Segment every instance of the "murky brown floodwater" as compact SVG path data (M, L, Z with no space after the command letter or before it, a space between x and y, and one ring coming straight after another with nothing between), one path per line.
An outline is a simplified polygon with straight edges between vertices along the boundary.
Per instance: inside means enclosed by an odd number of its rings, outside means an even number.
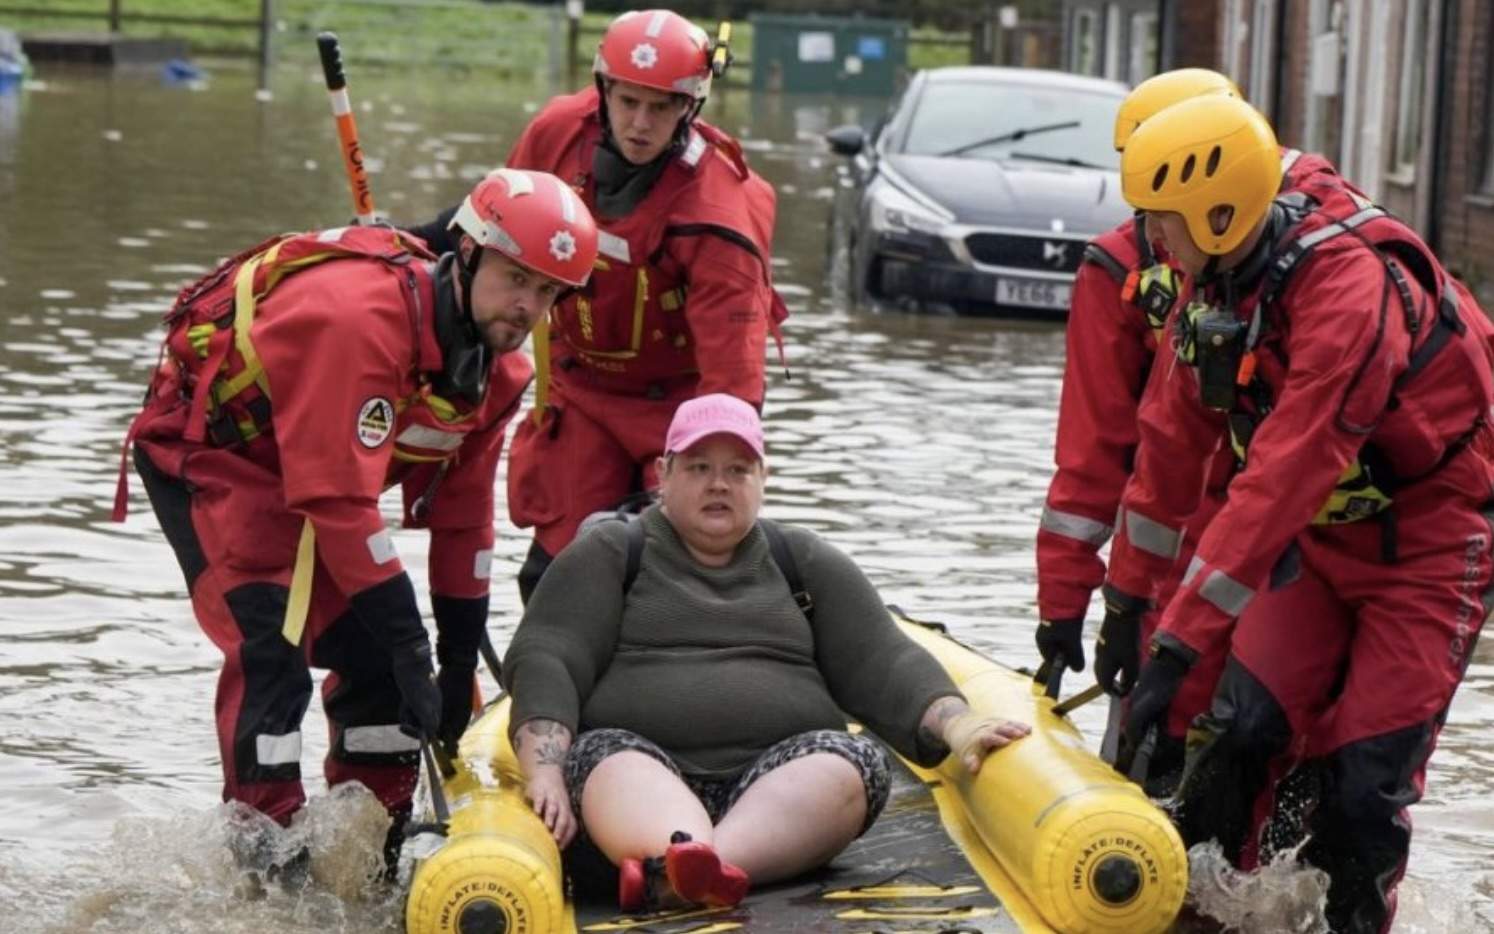
M340 225L350 214L323 90L313 74L280 73L271 102L256 102L249 75L227 70L199 89L91 72L46 74L46 84L0 96L0 722L0 929L8 931L395 931L398 901L356 883L379 829L365 799L317 794L304 835L312 844L318 885L298 899L247 892L226 861L211 710L218 657L191 620L176 565L137 486L128 525L107 522L122 435L157 347L156 319L183 282L275 230ZM712 103L710 118L746 137L754 164L782 193L775 266L794 315L788 328L792 381L776 376L770 389L771 515L812 525L854 554L894 604L953 624L959 634L1018 664L1032 660L1033 534L1046 484L1063 352L1061 329L850 312L826 289L826 217L835 175L817 134L858 116L857 104L753 98L740 90ZM353 90L380 210L411 221L452 203L501 156L548 90L438 74L416 79L356 74ZM1429 777L1397 931L1460 932L1494 926L1494 750L1494 640L1485 639L1457 701ZM495 641L504 645L517 615L512 579L527 540L502 522ZM423 575L424 536L401 533L398 543L413 574ZM1091 708L1079 720L1096 737L1102 712ZM306 751L310 776L325 746Z

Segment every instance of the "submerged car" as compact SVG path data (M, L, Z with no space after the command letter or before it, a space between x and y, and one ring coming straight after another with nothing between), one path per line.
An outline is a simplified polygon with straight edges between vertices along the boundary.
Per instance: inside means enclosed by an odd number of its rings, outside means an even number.
M1128 89L1117 82L1045 70L992 67L954 67L920 71L870 135L857 125L833 129L826 137L833 152L850 158L840 166L833 213L834 243L845 250L849 292L858 304L902 306L948 313L1060 318L1067 314L1073 279L1087 241L1123 221L1131 213L1121 195L1113 132L1115 114Z

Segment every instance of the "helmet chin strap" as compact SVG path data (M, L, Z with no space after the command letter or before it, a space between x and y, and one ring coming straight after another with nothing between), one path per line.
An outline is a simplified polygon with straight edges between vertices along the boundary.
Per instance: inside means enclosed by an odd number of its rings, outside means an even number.
M484 250L481 246L473 242L473 249L467 258L461 258L459 249L455 264L458 270L457 274L461 287L461 301L462 311L468 323L475 327L475 321L472 309L472 287Z

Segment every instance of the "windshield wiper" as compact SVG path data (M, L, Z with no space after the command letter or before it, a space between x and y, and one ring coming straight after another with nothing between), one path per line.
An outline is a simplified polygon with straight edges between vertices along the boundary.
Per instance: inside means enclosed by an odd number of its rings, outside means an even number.
M1106 166L1072 157L1059 157L1030 153L1013 152L1009 154L1009 158L1043 162L1078 167L1114 171L1113 167Z
M1043 126L1022 128L999 135L960 146L950 150L935 154L940 157L956 156L969 151L998 143L1018 141L1032 135L1054 131L1074 128L1080 126L1080 121L1072 120Z

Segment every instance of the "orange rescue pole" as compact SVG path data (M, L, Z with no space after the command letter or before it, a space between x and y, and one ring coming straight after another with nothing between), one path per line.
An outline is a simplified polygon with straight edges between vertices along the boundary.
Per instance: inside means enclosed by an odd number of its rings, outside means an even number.
M332 110L336 123L344 165L349 182L357 220L361 226L375 223L375 209L358 138L356 124L348 96L338 37L333 32L322 32L316 37Z

